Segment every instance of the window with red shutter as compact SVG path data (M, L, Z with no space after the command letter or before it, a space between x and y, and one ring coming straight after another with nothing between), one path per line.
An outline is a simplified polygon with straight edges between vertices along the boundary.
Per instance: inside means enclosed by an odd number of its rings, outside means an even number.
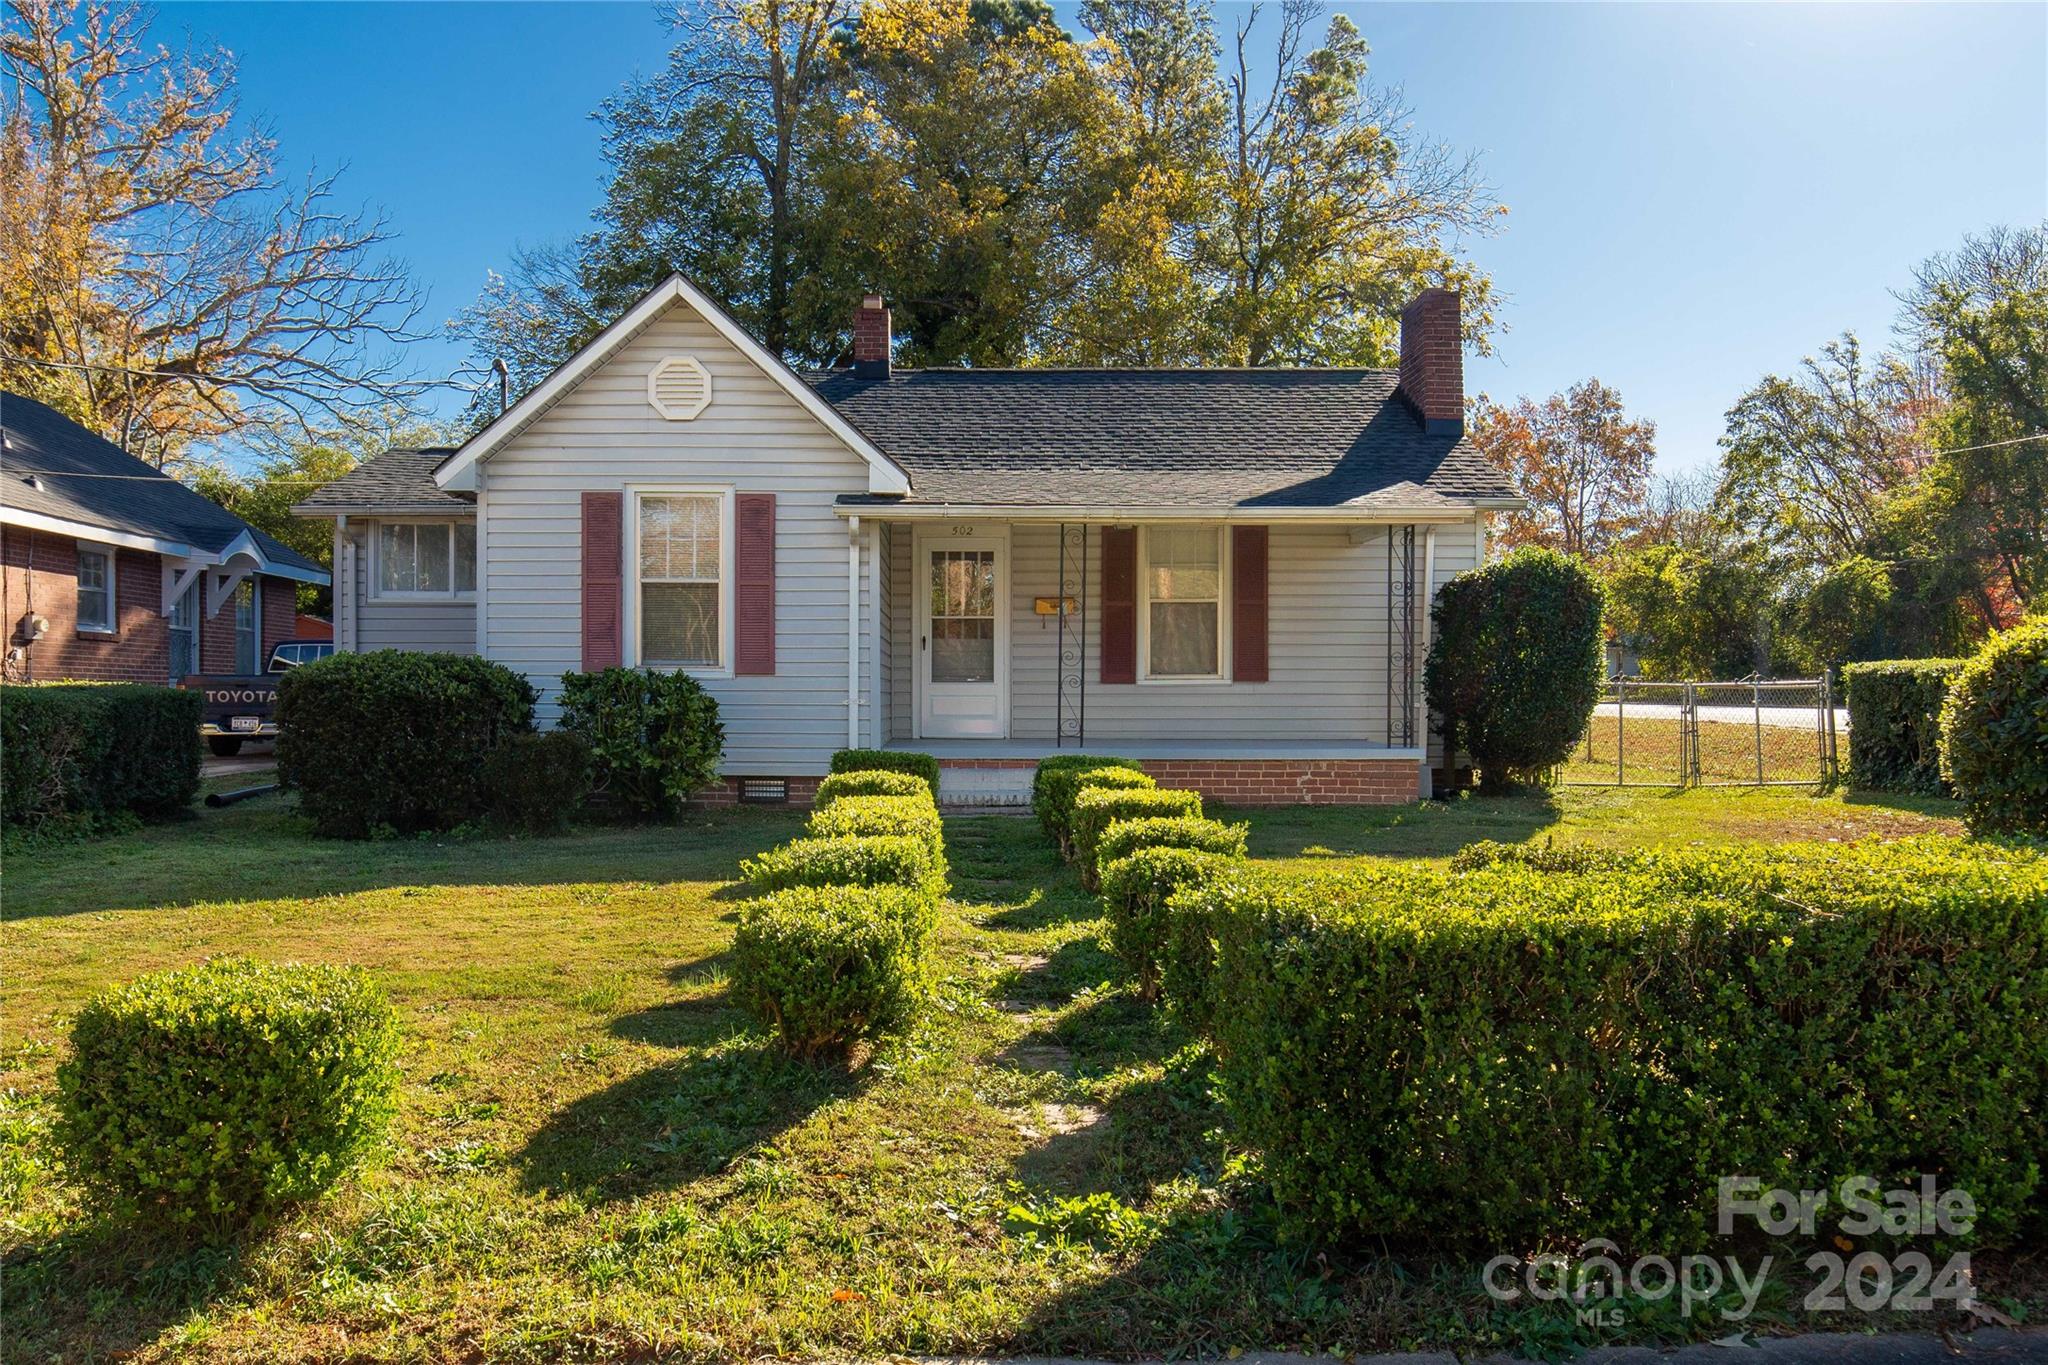
M776 670L775 572L776 496L770 493L739 493L735 499L734 595L735 671L737 675L773 675Z
M1235 682L1268 682L1269 629L1268 584L1269 535L1267 526L1233 526L1232 531L1232 674Z
M1104 528L1101 537L1101 617L1099 651L1099 679L1102 684L1131 684L1136 682L1136 600L1137 556L1135 528Z
M582 525L582 668L592 672L622 663L622 564L623 494L616 492L583 492L581 499Z

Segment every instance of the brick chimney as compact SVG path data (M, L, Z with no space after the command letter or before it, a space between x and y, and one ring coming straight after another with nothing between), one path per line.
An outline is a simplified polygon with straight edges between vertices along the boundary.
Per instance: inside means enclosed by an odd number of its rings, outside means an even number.
M855 313L853 331L853 358L855 375L866 378L886 378L890 372L891 348L891 314L881 295L868 293Z
M1423 420L1429 434L1462 435L1464 423L1460 297L1456 291L1429 287L1408 304L1402 313L1399 364L1399 388Z

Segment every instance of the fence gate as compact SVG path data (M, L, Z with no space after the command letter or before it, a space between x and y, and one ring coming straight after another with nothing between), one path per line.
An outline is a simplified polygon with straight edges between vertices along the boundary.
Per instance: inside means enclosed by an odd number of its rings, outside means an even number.
M1825 679L1656 682L1618 677L1609 681L1572 756L1560 769L1559 780L1568 785L1687 787L1718 786L1823 785L1837 778L1837 732L1847 721L1836 709L1829 679Z

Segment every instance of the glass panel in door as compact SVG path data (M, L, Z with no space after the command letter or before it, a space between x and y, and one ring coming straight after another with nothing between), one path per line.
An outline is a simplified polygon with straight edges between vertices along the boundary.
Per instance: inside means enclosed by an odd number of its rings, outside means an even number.
M235 670L238 675L254 675L257 671L257 629L255 605L255 585L253 579L245 578L237 587L234 598Z
M931 682L936 683L992 683L996 681L996 552L992 550L936 550L931 553L930 574Z

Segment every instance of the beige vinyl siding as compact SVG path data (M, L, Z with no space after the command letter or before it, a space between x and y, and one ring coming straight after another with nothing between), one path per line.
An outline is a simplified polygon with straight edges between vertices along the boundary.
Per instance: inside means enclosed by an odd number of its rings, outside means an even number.
M356 649L364 652L386 649L472 654L476 652L476 600L409 600L373 597L370 592L371 554L369 548L370 523L351 520L347 531L353 545L353 621L337 616L337 637L346 649L351 638Z
M776 673L773 677L706 678L725 725L728 774L819 775L847 738L847 527L831 510L838 495L866 491L867 465L685 305L673 306L492 457L487 470L487 656L525 673L540 692L543 723L557 717L561 674L581 668L580 493L643 486L713 486L776 494ZM670 422L647 404L647 374L664 356L693 354L712 375L713 395L707 411L693 421Z
M1091 527L1085 608L1087 740L1091 744L1128 740L1306 741L1387 742L1388 529L1383 527L1297 526L1275 523L1269 529L1269 682L1256 684L1198 683L1104 685L1099 682L1100 527ZM1019 524L1011 528L1011 730L1013 741L1051 740L1057 723L1058 620L1034 614L1033 598L1058 592L1058 530L1052 525ZM891 539L891 631L896 667L891 684L891 737L908 741L915 729L914 670L921 666L912 621L916 577L909 526L897 525ZM1434 578L1439 585L1473 563L1475 529L1469 524L1438 526ZM1424 528L1417 527L1417 573L1424 551ZM1418 602L1418 627L1426 606Z

